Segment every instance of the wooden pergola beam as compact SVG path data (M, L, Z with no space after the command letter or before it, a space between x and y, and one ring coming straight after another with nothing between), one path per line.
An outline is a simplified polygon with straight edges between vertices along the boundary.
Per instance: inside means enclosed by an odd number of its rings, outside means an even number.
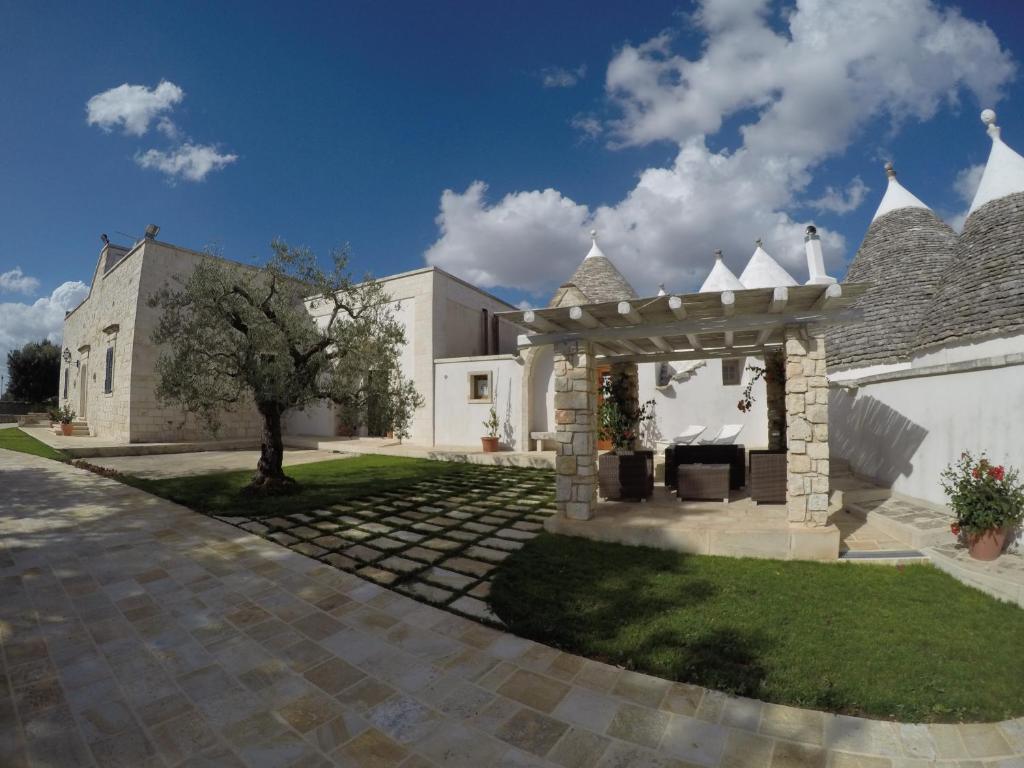
M604 325L586 310L579 306L572 306L569 311L570 319L587 328L596 328Z
M523 321L529 326L535 328L539 331L544 333L555 332L563 330L561 326L544 317L537 315L534 310L526 310L523 315Z
M788 302L789 294L787 287L775 287L769 308L769 312L773 314L781 314L785 309Z
M627 301L622 301L618 303L618 314L627 322L632 325L637 325L641 323L642 318L638 310Z
M667 303L671 311L677 319L682 320L686 319L687 315L682 298L678 296L670 296Z
M835 283L828 286L817 301L813 305L812 309L817 310L825 310L842 298L843 292L842 287L839 283Z

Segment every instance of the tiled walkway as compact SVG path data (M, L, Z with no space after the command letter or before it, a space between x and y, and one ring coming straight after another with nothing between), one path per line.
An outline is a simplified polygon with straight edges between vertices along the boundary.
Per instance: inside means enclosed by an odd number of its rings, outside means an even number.
M104 478L37 458L0 451L0 643L0 765L100 767L346 766L364 768L395 766L670 768L693 766L803 767L1020 766L1024 752L1024 718L996 725L902 725L764 704L625 671L523 640L414 600L242 531Z
M219 519L384 586L476 619L499 623L485 602L490 590L492 574L499 563L542 530L544 521L553 511L553 475L549 471L487 466L467 466L455 475L424 481L387 492L308 512L265 518L223 517Z

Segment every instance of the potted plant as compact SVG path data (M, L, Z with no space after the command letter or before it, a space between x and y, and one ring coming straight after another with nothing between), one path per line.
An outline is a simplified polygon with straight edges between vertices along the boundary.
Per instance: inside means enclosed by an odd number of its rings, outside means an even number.
M61 426L61 431L64 436L72 436L74 429L73 422L76 417L76 412L65 404L57 413L57 418Z
M964 451L956 463L948 465L942 475L942 485L957 519L951 524L951 532L965 541L972 559L993 560L999 557L1008 534L1024 517L1024 487L1020 482L1017 470L990 463L983 452L977 460L971 453Z
M492 405L489 411L488 419L483 422L483 425L487 431L487 435L481 437L482 445L483 452L497 452L499 449L499 441L498 434L500 427L499 419L495 407Z
M612 443L612 450L598 457L598 480L600 495L606 499L618 500L627 498L646 499L653 495L653 482L654 468L653 451L635 448L641 424L653 419L654 399L637 404L628 376L621 372L605 378L601 387L602 401L598 410L599 436Z

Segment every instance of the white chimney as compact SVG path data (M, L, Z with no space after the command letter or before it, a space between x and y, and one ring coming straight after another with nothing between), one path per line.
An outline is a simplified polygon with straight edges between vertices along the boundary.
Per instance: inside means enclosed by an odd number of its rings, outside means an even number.
M837 282L835 278L828 276L825 271L821 242L815 226L811 225L806 228L805 235L805 249L808 266L809 278L806 285L821 284L832 284Z

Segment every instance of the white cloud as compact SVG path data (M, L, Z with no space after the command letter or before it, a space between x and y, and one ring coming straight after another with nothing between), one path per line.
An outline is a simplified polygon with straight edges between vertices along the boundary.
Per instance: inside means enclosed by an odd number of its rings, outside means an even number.
M221 169L238 160L238 156L234 154L221 154L213 145L198 145L187 142L168 151L152 149L136 154L135 161L141 168L158 170L166 175L172 181L180 178L189 181L202 181L210 172Z
M0 370L6 370L7 352L20 348L29 341L38 341L45 338L57 344L61 342L65 312L75 308L88 294L89 288L85 283L78 281L69 281L59 285L48 297L42 297L31 303L0 303Z
M863 202L870 188L865 185L861 178L857 176L850 182L845 191L828 186L822 196L815 200L809 201L808 205L820 211L827 211L839 214L848 213L858 208Z
M971 165L959 171L954 181L953 188L964 204L964 209L947 217L948 222L952 228L958 232L962 231L970 207L981 181L985 167L985 163Z
M30 294L36 291L39 286L39 281L37 278L24 274L20 267L14 267L16 268L0 274L0 292L6 292Z
M604 128L600 120L592 115L578 114L571 119L570 124L573 128L579 131L584 139L595 140L603 133Z
M164 116L157 121L156 130L170 140L175 141L180 137L180 131L176 124L169 118Z
M536 292L553 288L570 275L587 249L586 229L597 226L603 249L643 294L665 280L672 291L695 288L710 267L713 248L722 248L734 269L742 268L759 236L778 260L802 277L802 226L789 212L805 206L804 195L822 160L842 153L871 120L888 122L893 136L907 120L928 120L967 91L989 105L1014 74L1015 65L988 26L965 19L954 9L942 10L929 0L863 0L857 3L836 3L832 0L800 0L792 10L778 11L765 0L705 0L690 20L705 37L698 58L689 59L674 52L672 35L664 32L639 45L624 45L611 59L606 74L606 96L616 116L603 125L574 119L576 127L595 136L604 131L611 147L640 146L665 140L679 148L670 165L640 171L635 187L616 203L592 209L553 190L511 192L493 204L484 199L485 184L477 181L463 193L445 190L437 220L441 236L426 252L426 260L488 286L518 287ZM857 178L844 192L829 190L816 202L821 210L851 209L862 202L867 189ZM713 152L706 143L731 118L740 120L738 145ZM839 235L819 227L831 269L841 272L845 244Z
M560 67L553 67L547 68L541 71L541 79L542 83L545 88L567 88L575 86L586 74L586 65L583 64L574 69L568 69Z
M142 136L147 132L152 121L163 113L172 110L174 106L182 101L185 95L183 89L170 81L162 81L152 89L142 85L130 85L126 83L90 97L86 105L88 125L95 125L108 132L119 126L127 135Z
M954 182L954 189L961 199L966 203L970 204L973 200L981 181L985 168L985 164L979 163L963 169L958 173Z

